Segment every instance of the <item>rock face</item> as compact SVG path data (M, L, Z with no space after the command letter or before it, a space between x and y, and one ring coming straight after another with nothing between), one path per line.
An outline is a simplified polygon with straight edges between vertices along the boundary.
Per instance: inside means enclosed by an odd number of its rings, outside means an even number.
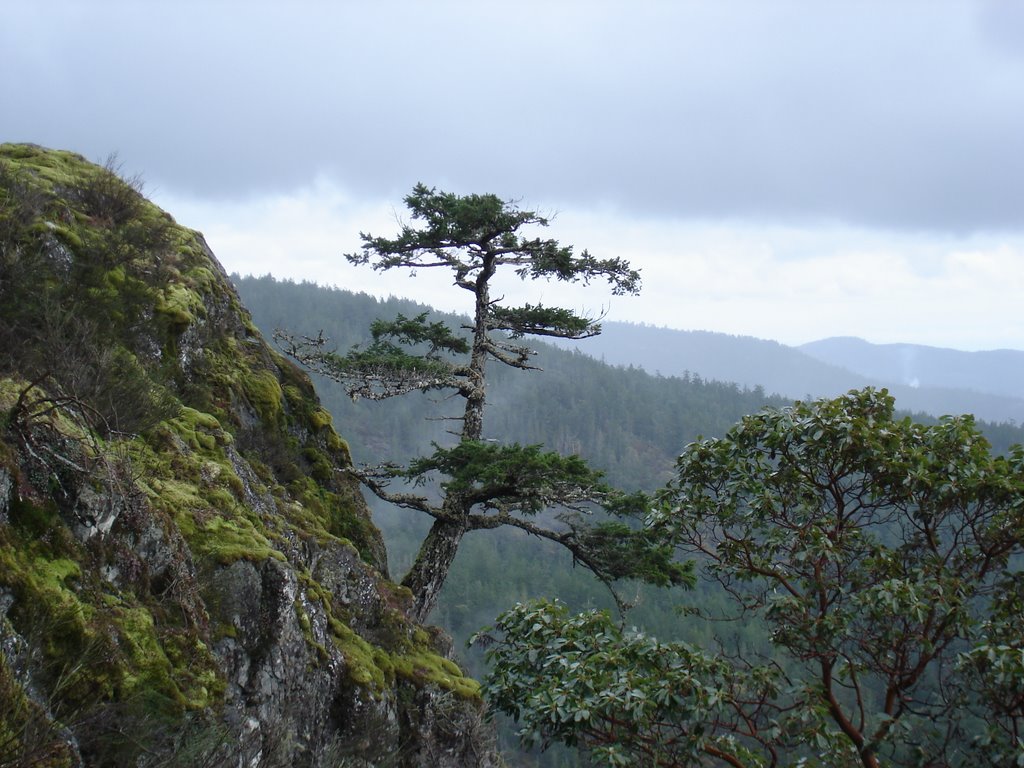
M409 592L388 580L383 546L354 479L345 473L350 456L304 374L265 344L201 235L180 227L141 196L138 185L72 154L25 145L1 145L0 150L0 765L279 766L496 766L477 688L444 653L445 638L408 620Z

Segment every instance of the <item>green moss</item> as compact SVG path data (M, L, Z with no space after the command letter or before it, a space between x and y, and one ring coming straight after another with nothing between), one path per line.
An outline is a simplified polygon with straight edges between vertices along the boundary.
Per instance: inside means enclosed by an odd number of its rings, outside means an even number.
M223 291L219 278L208 268L203 266L190 267L183 277L191 287L200 294L215 294ZM188 249L193 257L203 258L203 253L195 241L195 234L189 233L188 244L178 250Z
M220 423L216 417L211 414L187 408L182 408L183 414L178 420L184 419L191 425L211 431L217 431L221 429Z
M74 594L68 587L68 579L76 579L81 577L81 569L79 563L72 560L63 558L57 559L47 559L43 557L36 557L32 563L33 569L39 576L39 583L43 585L53 593L59 593L63 595Z
M305 635L309 635L311 638L311 623L309 615L305 610L300 601L296 601L295 606L298 622Z
M173 666L167 657L158 639L151 614L147 609L136 607L119 607L113 611L111 618L118 631L119 645L124 656L124 670L119 693L122 698L132 695L140 691L153 690L161 691L183 709L188 703L175 683Z
M479 684L474 680L465 676L456 664L426 647L406 642L397 644L390 650L372 645L339 619L329 614L329 626L333 642L346 659L347 673L353 683L369 688L373 692L378 692L397 677L419 686L433 684L466 698L479 698ZM424 632L417 636L414 632L414 637L429 641L429 637Z
M95 167L78 154L60 150L51 150L27 144L2 144L0 148L0 157L11 162L17 168L30 168L33 172L34 179L42 189L52 192L57 186L70 186L80 180L83 173L93 172Z
M224 480L234 495L234 497L240 500L245 496L245 485L241 479L232 471L226 474Z
M175 671L175 678L186 697L190 709L200 709L211 706L222 698L227 684L220 675L218 663L211 650L196 633L185 630L164 636L162 641L165 652Z
M351 545L366 562L373 562L373 543L378 531L370 520L357 509L353 500L344 494L327 491L316 480L314 474L306 475L301 474L289 484L288 491L298 501L283 505L280 510L291 525L323 542L330 540Z
M306 611L301 599L297 598L294 604L299 625L305 640L317 653L321 660L326 661L330 659L330 655L326 648L314 638L312 630L312 624L309 615Z
M0 586L11 592L15 599L10 618L31 633L35 633L44 657L56 665L79 655L93 634L91 623L96 614L96 607L81 599L77 589L83 574L79 562L85 555L66 528L54 522L40 534L34 530L0 525ZM33 508L40 509L32 502L24 498L18 505L22 514L29 515Z
M59 679L61 704L75 711L109 701L145 701L145 715L175 716L186 709L201 710L211 706L224 691L213 656L193 629L158 629L153 613L165 610L157 604L146 605L130 592L111 592L108 583L100 582L94 570L83 567L91 558L58 520L43 536L21 535L13 526L0 526L0 585L10 590L16 600L8 616L34 638L46 672L43 679ZM177 502L191 498L176 488Z
M201 524L192 526L192 535L187 534L188 522L182 528L192 549L198 555L210 557L222 565L228 565L239 560L248 560L256 562L271 558L284 562L286 558L251 521L241 517L229 520L218 516L212 518Z
M319 407L314 408L310 416L310 422L315 430L320 430L332 425L333 421L332 416L326 409Z
M221 700L225 687L212 652L193 631L162 629L155 623L152 608L126 600L122 605L108 611L104 618L111 628L120 654L116 676L116 696L120 699L145 699L153 715L175 718L185 711L203 711Z
M41 538L33 530L25 531L23 538L12 527L0 526L0 584L15 589L27 604L56 606L66 613L86 620L90 611L78 599L72 583L82 576L81 567L73 556L82 557L83 553L73 539L58 528L50 527ZM23 509L30 509L35 505L24 500L18 505Z
M105 285L112 289L117 290L123 289L127 280L127 276L123 265L119 265L103 273L102 279Z
M82 251L85 247L82 237L76 230L67 226L58 225L54 225L52 231L60 240L72 250L76 252Z
M346 663L346 672L350 680L357 685L370 688L372 692L380 692L393 677L394 669L385 653L373 646L338 619L331 617L329 623L333 643L344 656Z
M158 294L155 308L156 312L166 317L173 327L180 330L196 321L196 317L205 317L205 307L200 296L184 285L171 283L165 286L162 292Z
M279 505L278 510L290 527L306 536L325 543L331 537L324 524L322 515L316 507L312 507L297 501L289 501Z
M382 591L388 599L389 604L393 607L405 613L411 610L413 599L413 594L411 589L406 586L387 581L383 581L379 583ZM421 639L416 640L419 644L424 645L429 644L429 638L423 630L417 628L414 632L422 635Z
M183 439L193 450L210 452L215 450L218 445L226 445L232 442L231 435L223 430L218 419L211 414L185 406L181 408L178 416L168 422L173 431Z
M329 500L330 504L327 508L327 530L331 535L343 540L351 542L359 552L362 558L368 562L373 562L372 555L372 544L377 534L377 530L371 520L356 510L351 502L336 494L332 494Z
M281 416L283 392L280 384L274 374L266 370L244 372L241 380L244 395L265 424L276 424Z
M212 430L219 422L207 414L187 409L183 418L176 420L175 433L194 446L203 449L203 453L180 453L169 456L166 450L158 454L151 445L136 441L133 456L145 470L141 486L154 506L175 522L196 557L206 557L220 564L229 564L241 559L257 562L269 558L284 561L285 557L272 543L271 536L259 514L239 502L244 485L218 447L198 438L203 437L213 440L212 436L201 432L202 426Z
M3 545L0 549L0 580L17 598L10 617L28 632L41 652L45 679L60 680L60 701L73 710L112 700L123 700L140 694L153 695L170 706L169 714L186 708L201 709L210 705L211 695L223 689L215 684L216 674L212 656L200 643L197 651L176 664L166 655L153 619L152 609L139 603L130 593L119 596L99 591L95 582L88 582L78 559L48 557L44 543L14 539L0 529ZM202 682L196 685L197 671L203 673Z
M285 389L296 399L296 403L306 403L306 409L314 405L315 391L312 382L306 373L290 360L274 352L274 362L280 372Z
M418 685L434 684L464 698L478 698L480 685L474 680L464 676L458 666L449 660L433 652L424 650L391 657L395 675Z
M335 468L324 453L317 448L309 446L303 449L302 455L310 465L309 474L316 482L325 485L331 484L334 478Z
M342 438L332 429L326 435L325 442L328 448L333 451L341 454L345 465L351 465L351 453L348 443Z
M55 286L53 296L86 305L69 307L104 325L104 341L127 351L145 348L124 332L142 333L165 344L160 362L134 357L133 373L178 396L182 410L117 448L130 456L132 473L149 502L145 514L184 537L192 557L209 567L245 560L285 559L283 541L351 544L371 561L380 541L352 481L335 471L352 463L348 446L334 429L330 413L319 404L308 375L257 340L260 336L194 233L172 224L164 212L142 200L132 226L171 227L157 260L131 249L130 231L119 232L116 217L76 208L76 190L99 171L77 155L3 144L0 158L16 160L32 183L49 195L33 236L59 241L75 255L75 269L83 269L81 290L65 291L59 275L41 275ZM134 584L120 590L100 578L95 552L77 543L43 488L39 497L16 500L10 511L12 526L0 526L0 583L16 596L11 616L28 621L32 609L52 622L44 653L58 665L86 658L70 696L111 701L151 696L157 715L215 707L225 689L207 642L238 633L234 626L195 627L170 595L133 594ZM408 590L382 583L389 609L371 644L334 612L331 594L307 572L299 574L304 593L295 602L297 621L306 640L324 660L341 652L351 681L379 693L399 678L415 685L438 685L466 696L476 696L475 683L463 677L458 667L431 651L430 636L409 624L401 609L409 603ZM210 299L238 311L248 339L200 323L202 350L184 371L175 349L181 331L203 318ZM249 494L225 447L236 444L264 484L253 491L273 494L278 513L264 517L241 502ZM52 427L83 444L96 444L77 424L54 414ZM0 397L10 408L20 389L0 382ZM257 413L263 428L251 424L246 405ZM321 610L328 616L327 637L322 634Z

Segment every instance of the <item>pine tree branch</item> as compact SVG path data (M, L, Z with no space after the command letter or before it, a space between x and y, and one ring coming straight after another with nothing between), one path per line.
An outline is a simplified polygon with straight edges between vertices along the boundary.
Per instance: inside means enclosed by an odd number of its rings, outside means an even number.
M354 400L364 397L373 400L382 400L416 391L425 392L440 389L453 389L462 393L469 391L465 378L469 368L435 357L411 355L387 341L376 341L364 351L354 347L346 356L323 350L328 341L321 335L314 337L290 334L279 329L273 335L288 355L313 371L345 386L347 394Z
M380 465L375 467L365 468L349 468L345 471L353 475L376 496L382 500L400 507L421 511L435 518L444 518L441 508L432 505L426 497L408 493L398 493L386 490L390 480L397 476L393 473L394 465Z
M493 306L488 321L488 329L507 331L515 339L526 335L574 339L583 339L592 337L600 334L601 327L598 321L587 318L565 308L526 304L521 307L507 307Z
M486 346L487 351L493 358L506 365L512 367L522 370L542 370L537 366L532 366L527 363L528 357L537 355L536 351L524 346L499 344L494 342L488 342ZM510 351L513 355L505 354Z

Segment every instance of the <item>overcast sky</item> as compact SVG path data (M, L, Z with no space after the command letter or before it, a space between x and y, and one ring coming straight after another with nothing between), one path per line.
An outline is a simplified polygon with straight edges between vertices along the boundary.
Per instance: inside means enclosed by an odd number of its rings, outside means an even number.
M599 2L202 2L5 0L0 28L0 139L74 150L97 161L116 151L127 173L142 173L149 193L183 224L201 230L228 271L304 279L385 295L408 295L446 309L469 309L442 276L409 280L349 267L339 254L359 248L359 231L391 235L405 195L417 181L459 193L492 192L556 216L548 234L601 257L624 256L643 272L645 292L637 299L546 284L508 294L607 314L608 318L756 336L796 344L831 335L855 335L877 342L905 341L966 349L1024 348L1024 2L897 2Z

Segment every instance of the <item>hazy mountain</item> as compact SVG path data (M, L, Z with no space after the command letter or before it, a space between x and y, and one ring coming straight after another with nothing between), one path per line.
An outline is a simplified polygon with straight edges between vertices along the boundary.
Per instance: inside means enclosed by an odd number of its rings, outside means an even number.
M613 365L634 365L665 376L680 376L687 372L707 379L732 382L749 387L762 386L766 391L794 397L878 383L865 376L859 376L836 365L823 362L795 348L759 338L704 331L684 331L639 324L605 322L600 335L579 344L579 350ZM567 346L575 346L576 342L562 342Z
M1024 397L1024 351L1006 349L989 351L970 352L912 344L874 344L855 337L833 337L801 345L797 349L825 363L842 366L865 376L901 383L913 387L933 387L967 389L1015 398Z
M795 398L829 396L867 385L889 388L901 409L932 414L973 413L979 418L996 422L1024 421L1024 352L1006 351L972 353L909 345L871 345L858 339L832 339L794 347L752 337L702 331L685 331L635 324L604 322L602 334L577 347L584 353L616 365L634 365L667 376L694 374L703 378L731 382L748 387L763 387L766 392ZM575 347L574 342L564 342L565 346Z

